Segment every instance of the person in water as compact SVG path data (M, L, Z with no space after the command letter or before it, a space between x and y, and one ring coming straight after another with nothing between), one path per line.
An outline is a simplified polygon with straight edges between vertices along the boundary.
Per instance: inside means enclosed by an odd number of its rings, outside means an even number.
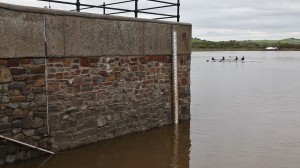
M245 58L244 59L244 55L241 59L243 62Z
M216 58L212 57L212 61L215 61L215 59Z
M234 61L238 61L238 58L237 55Z
M223 56L221 60L224 61L225 61L225 57Z

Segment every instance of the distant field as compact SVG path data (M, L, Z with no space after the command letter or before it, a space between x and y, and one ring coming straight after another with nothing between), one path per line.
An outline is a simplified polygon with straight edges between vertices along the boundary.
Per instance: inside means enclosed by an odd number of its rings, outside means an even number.
M296 44L300 44L300 39L290 38L289 39L277 40L255 40L252 42L265 43L281 43Z
M193 37L192 42L192 46L193 50L265 50L266 47L277 47L281 50L300 50L300 39L291 38L280 40L252 40L238 41L234 40L226 41L221 41L217 42L198 39Z

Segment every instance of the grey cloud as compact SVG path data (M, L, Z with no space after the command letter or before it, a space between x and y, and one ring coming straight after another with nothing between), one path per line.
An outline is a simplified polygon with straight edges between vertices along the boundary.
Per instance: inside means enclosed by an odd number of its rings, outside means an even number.
M225 1L221 0L213 0L209 1L205 0L200 0L193 3L186 3L183 8L182 18L185 22L189 22L193 23L193 36L199 38L217 40L217 39L221 40L240 39L244 40L251 39L260 39L265 38L276 39L292 37L299 38L300 26L300 1L294 0L279 0L275 1L267 0L254 0L250 1L240 0L229 0Z

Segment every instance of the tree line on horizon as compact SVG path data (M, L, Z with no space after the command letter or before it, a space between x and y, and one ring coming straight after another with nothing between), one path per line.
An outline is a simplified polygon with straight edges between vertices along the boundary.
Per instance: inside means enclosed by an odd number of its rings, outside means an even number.
M204 40L197 38L192 38L192 49L195 50L264 50L268 47L278 47L279 50L300 50L300 39L290 38L291 39L277 40L249 40L239 41L235 40L225 41L216 41L218 42L212 41Z

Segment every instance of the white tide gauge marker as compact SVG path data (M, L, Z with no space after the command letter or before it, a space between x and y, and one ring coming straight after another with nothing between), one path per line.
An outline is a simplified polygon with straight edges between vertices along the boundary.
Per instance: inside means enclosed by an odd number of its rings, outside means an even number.
M172 34L173 40L173 53L172 62L172 66L173 86L173 115L174 123L177 124L178 124L179 118L178 100L178 73L177 52L177 32L175 31L174 30Z

